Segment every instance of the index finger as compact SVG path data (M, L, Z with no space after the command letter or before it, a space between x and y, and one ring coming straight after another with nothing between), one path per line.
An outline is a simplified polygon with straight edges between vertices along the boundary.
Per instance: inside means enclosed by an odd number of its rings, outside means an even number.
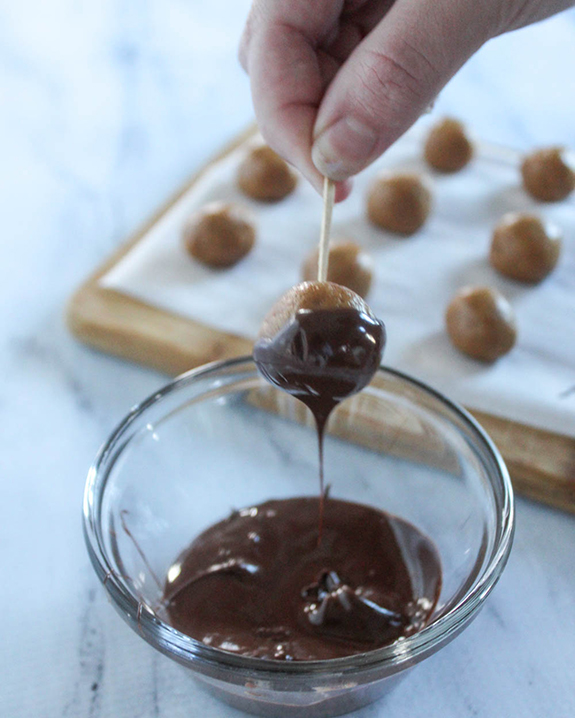
M250 76L254 107L260 130L269 145L298 168L320 193L323 179L311 160L312 135L318 108L324 93L325 84L319 57L316 47L337 23L340 6L344 3L325 0L312 4L314 12L310 13L310 4L307 0L279 1L256 3L248 26L249 40L243 44L243 59ZM346 197L351 186L347 183L338 183L336 197L338 201Z

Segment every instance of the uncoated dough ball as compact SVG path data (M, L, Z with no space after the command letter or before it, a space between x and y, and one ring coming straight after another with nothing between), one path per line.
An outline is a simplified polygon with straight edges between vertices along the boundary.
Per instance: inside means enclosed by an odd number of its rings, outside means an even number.
M424 155L427 162L436 170L447 173L457 172L467 165L473 156L473 146L465 131L463 123L451 118L445 118L432 128L427 138L424 149Z
M392 173L384 172L377 177L369 190L367 206L368 216L372 223L386 230L400 234L410 235L417 231L425 222L430 212L432 199L431 190L421 176L415 173L403 172Z
M251 148L242 161L238 168L237 179L238 186L247 196L260 201L273 202L281 200L293 192L297 184L297 177L286 161L277 154L268 146L264 144L260 144Z
M240 205L231 203L214 202L207 205L193 215L185 226L183 235L185 246L190 255L202 263L215 268L223 268L232 266L248 254L254 245L256 234L251 215L247 210Z
M552 147L538 150L525 157L522 164L521 172L525 189L536 199L547 202L553 202L565 199L575 188L575 168L562 147Z
M493 234L490 252L490 261L493 267L506 276L523 282L534 283L542 281L556 266L561 251L561 231L557 226L549 222L544 224L539 217L531 214L507 213L496 227Z
M516 327L513 310L506 298L494 289L487 287L468 287L461 290L453 297L446 311L446 326L448 334L455 347L467 355L485 362L492 362L510 351L516 340Z
M351 241L332 242L329 253L327 280L352 290L364 299L369 291L373 276L373 261L370 255L357 244ZM319 250L316 250L308 256L302 267L302 280L311 281L317 278Z

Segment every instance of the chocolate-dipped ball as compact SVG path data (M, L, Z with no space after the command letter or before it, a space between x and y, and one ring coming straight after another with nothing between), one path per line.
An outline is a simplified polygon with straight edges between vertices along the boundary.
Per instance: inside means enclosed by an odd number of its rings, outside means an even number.
M354 242L348 241L332 242L329 252L327 280L348 288L364 298L368 293L373 279L373 261L370 255ZM305 261L302 267L302 280L307 281L316 279L318 270L318 250L315 250Z
M260 201L273 202L283 199L293 191L297 183L297 177L286 161L273 151L269 146L262 144L251 148L239 166L237 176L237 183L242 192L252 198Z
M575 168L562 147L552 147L538 150L525 157L522 164L521 172L525 189L536 199L547 202L553 202L565 199L575 188Z
M455 347L467 355L485 362L493 362L511 350L516 340L516 328L513 309L505 297L490 287L468 287L461 290L453 297L446 311L446 325L449 336Z
M543 223L539 217L530 214L510 213L505 215L496 227L493 234L490 252L490 261L493 267L506 276L523 282L536 283L544 279L556 266L561 248L561 231L557 226L549 222Z
M254 359L259 370L267 380L303 401L313 412L319 424L324 423L332 409L345 398L359 391L367 385L379 367L385 342L385 329L383 323L377 319L362 298L350 290L335 283L313 281L296 285L280 298L264 319L258 339L254 347Z
M445 118L432 128L427 138L424 149L424 156L429 165L440 172L451 173L459 171L468 164L473 155L473 146L465 131L463 124L455 119Z
M197 260L211 267L218 268L230 267L235 264L250 252L254 244L256 235L252 218L250 213L238 204L218 202L214 202L207 205L193 215L185 226L183 236L187 251Z
M368 216L372 223L386 230L400 234L409 235L417 231L425 222L430 212L432 199L432 194L427 184L419 174L403 172L394 173L384 172L377 177L369 190L367 208Z

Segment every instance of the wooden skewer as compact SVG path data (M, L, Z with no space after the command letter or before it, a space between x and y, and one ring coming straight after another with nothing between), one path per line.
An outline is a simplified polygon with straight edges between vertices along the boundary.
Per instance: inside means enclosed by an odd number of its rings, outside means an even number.
M327 280L327 276L329 255L329 246L331 222L335 195L335 185L329 178L325 177L323 191L323 211L320 236L318 266L318 280L323 282Z

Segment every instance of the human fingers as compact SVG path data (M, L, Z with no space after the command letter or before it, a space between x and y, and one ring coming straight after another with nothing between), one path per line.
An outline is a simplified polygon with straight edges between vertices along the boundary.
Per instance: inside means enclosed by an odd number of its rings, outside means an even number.
M254 107L260 131L266 140L275 150L298 168L321 193L323 177L311 160L312 133L318 108L327 83L337 69L330 58L316 49L327 42L336 29L343 0L319 0L312 5L307 0L271 1L260 0L254 4L248 23L249 40L243 40L240 51L243 62L249 74ZM350 183L340 182L336 189L336 199L341 200L349 193Z
M481 3L471 0L397 0L379 24L356 48L332 81L321 103L314 128L313 161L319 172L337 181L345 180L363 169L386 150L421 114L456 71L482 44L494 34L498 19Z

